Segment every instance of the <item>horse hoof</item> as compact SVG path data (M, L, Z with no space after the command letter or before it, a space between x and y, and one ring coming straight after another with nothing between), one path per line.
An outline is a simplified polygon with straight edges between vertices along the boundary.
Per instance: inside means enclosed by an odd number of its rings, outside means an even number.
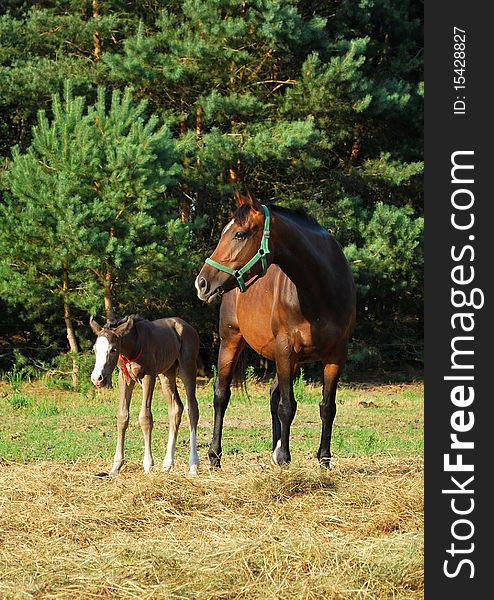
M102 479L105 478L110 478L110 474L105 472L101 472L96 474L93 476L96 478Z
M166 473L170 473L173 467L173 465L172 464L168 465L163 464L162 470Z
M151 459L145 459L143 462L143 467L145 474L150 474L151 472L151 470L154 465L154 461L151 457Z
M329 470L333 468L333 465L331 461L331 458L322 458L324 459L319 459L319 464L321 468L324 468Z
M189 476L193 477L197 477L198 475L198 465L191 465L189 471Z
M273 464L280 467L288 465L291 461L290 454L284 450L281 446L281 442L279 441L277 446L273 452L271 458Z
M219 456L213 454L209 456L210 464L211 467L215 469L220 469L221 467L221 461L219 457Z

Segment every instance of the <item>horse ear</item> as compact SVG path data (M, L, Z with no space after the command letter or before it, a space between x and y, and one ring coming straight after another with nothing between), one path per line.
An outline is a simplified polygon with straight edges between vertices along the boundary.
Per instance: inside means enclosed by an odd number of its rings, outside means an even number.
M118 326L114 331L118 336L122 337L129 333L134 325L134 318L132 315L127 317L125 321Z
M93 317L94 316L91 316L89 322L89 324L93 332L97 335L98 335L102 328L96 321Z
M250 191L247 191L245 195L241 194L237 189L233 192L237 203L237 207L247 204L256 211L261 211L261 206L257 199L252 195Z
M237 207L239 207L247 203L247 198L242 195L238 189L235 189L234 192L234 197L236 201Z

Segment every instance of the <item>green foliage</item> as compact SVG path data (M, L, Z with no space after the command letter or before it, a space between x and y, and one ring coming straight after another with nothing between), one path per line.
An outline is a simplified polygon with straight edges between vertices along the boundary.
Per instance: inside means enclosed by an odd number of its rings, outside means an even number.
M246 384L247 386L256 384L256 378L254 366L250 365L246 368L245 374L245 378Z
M54 417L60 413L60 409L50 396L44 395L35 403L31 406L29 410L32 415L39 417Z
M133 103L130 90L113 92L109 109L105 105L105 91L99 88L96 104L85 109L83 98L73 96L69 83L63 99L54 95L51 122L43 111L39 114L31 145L25 154L14 148L12 163L6 177L7 192L5 204L0 208L4 225L0 234L0 245L3 255L0 266L0 285L11 301L29 305L38 313L59 307L62 300L73 306L94 312L102 309L105 284L110 283L122 306L152 283L156 293L165 293L167 275L177 274L177 266L183 265L188 231L174 216L174 200L165 196L165 191L179 170L174 143L166 126L158 127L157 117L145 118L145 102ZM155 269L161 270L162 278L155 280ZM25 218L19 220L19 210Z
M35 121L38 108L49 108L52 93L61 91L66 80L70 78L80 93L87 93L95 83L104 79L104 64L94 59L94 34L98 34L101 44L105 47L113 45L115 38L113 33L117 20L115 15L102 15L96 19L73 7L68 9L60 5L52 8L31 8L16 16L11 12L0 16L0 96L2 100L0 112L0 131L6 135L0 135L0 149L3 155L7 154L11 145L20 144L22 148L29 144L31 127Z
M25 364L23 360L20 358L21 354L16 353L17 360L9 371L6 372L3 378L9 384L13 391L20 392L23 384L27 382L30 382L38 377L40 373L39 370L30 365Z
M56 356L46 365L45 376L46 384L50 389L69 390L74 390L72 380L73 362L74 358L71 353L61 353ZM77 391L79 391L83 397L92 393L94 387L90 379L91 373L94 367L95 355L91 352L80 352L75 359L77 364L78 374L78 386Z
M7 401L12 408L16 410L27 408L31 403L31 398L21 390L26 382L30 382L33 372L28 366L20 365L18 361L9 371L5 373L3 378L10 387L11 392L6 392Z
M11 406L16 410L24 409L30 406L31 402L31 398L29 396L18 391L15 391L14 393L8 396L8 401Z
M307 389L308 382L306 381L304 369L300 368L298 376L295 379L293 383L293 390L295 398L297 402L309 402L313 401L313 400Z

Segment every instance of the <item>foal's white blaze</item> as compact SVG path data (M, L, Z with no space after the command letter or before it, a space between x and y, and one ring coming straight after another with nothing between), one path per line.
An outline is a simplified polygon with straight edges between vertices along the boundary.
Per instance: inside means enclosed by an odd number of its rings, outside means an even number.
M109 348L109 342L107 338L103 337L99 337L96 341L95 346L95 350L96 356L95 361L95 365L91 375L91 380L96 386L102 374L102 371L106 363L108 358Z

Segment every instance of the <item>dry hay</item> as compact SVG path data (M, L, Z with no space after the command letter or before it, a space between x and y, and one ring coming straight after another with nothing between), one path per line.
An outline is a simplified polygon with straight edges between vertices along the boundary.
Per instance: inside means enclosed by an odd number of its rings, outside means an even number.
M97 479L92 475L108 466L96 461L68 464L44 463L0 465L0 598L195 598L199 599L248 598L276 599L421 598L423 590L423 493L423 465L419 459L366 458L341 459L332 471L319 470L312 458L281 470L263 465L255 458L225 457L223 471L210 473L204 464L199 478L187 478L185 464L168 475L157 470L146 477L137 463L126 465L117 480Z

